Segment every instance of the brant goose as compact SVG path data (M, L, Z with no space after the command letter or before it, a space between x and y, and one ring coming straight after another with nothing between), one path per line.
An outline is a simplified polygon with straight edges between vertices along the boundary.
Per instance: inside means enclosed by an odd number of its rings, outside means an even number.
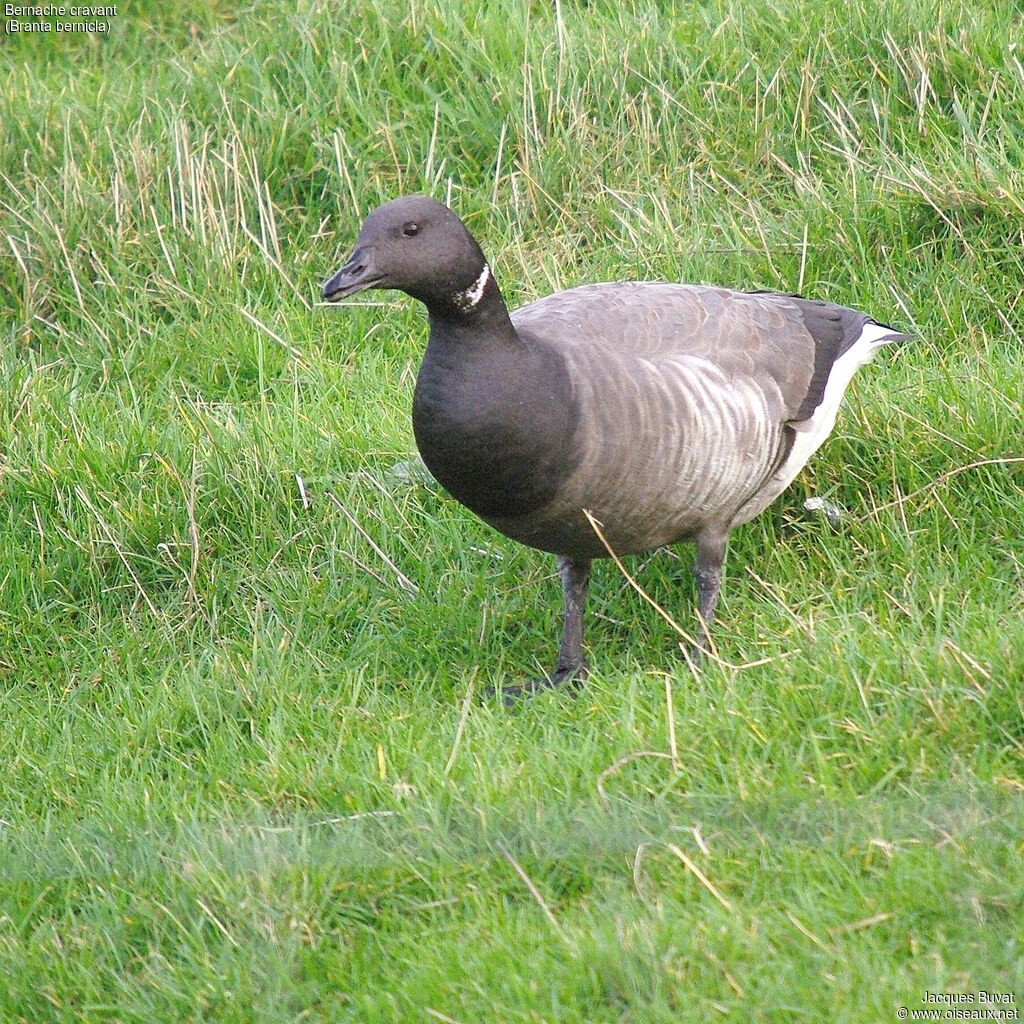
M701 648L719 596L727 533L764 510L794 478L834 427L838 406L854 372L885 344L909 337L852 309L788 294L656 282L593 283L546 296L509 314L492 271L476 241L453 211L427 196L407 196L382 204L365 219L350 258L322 287L329 303L369 288L399 289L425 304L431 329L413 400L413 428L425 465L451 495L507 537L557 555L564 595L564 624L555 670L549 677L505 692L506 697L586 677L581 624L592 559L609 554L586 514L591 513L615 554L638 553L687 538L695 541Z

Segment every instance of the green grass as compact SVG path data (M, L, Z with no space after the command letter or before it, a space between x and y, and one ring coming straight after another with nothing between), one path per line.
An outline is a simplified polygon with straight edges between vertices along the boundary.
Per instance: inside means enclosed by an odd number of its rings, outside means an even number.
M124 3L108 37L5 37L0 76L0 760L0 1021L102 1021L889 1021L929 991L1024 991L1024 472L1024 306L1024 71L1016 4L717 2L677 4L299 3ZM513 303L586 281L638 276L793 290L861 307L921 336L859 374L832 439L772 510L733 536L716 641L725 660L758 667L687 672L671 630L609 564L596 573L587 637L594 677L579 696L549 695L511 712L478 694L550 666L560 610L550 560L500 538L432 487L397 483L388 470L414 452L408 412L425 326L412 302L381 294L379 308L317 308L318 285L350 246L362 214L387 197L419 189L450 199L480 239ZM689 628L693 595L686 548L630 563L644 589ZM802 511L812 493L845 510L839 531ZM413 597L362 530L419 589Z

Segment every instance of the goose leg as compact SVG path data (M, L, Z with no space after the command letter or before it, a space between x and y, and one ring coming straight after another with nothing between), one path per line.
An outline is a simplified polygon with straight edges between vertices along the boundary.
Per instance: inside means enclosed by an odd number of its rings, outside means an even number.
M590 559L576 560L559 556L558 564L562 582L564 605L563 630L555 670L551 675L529 682L523 685L503 689L503 696L506 703L510 703L521 697L561 685L569 681L582 682L587 676L587 663L582 649L583 616L591 570Z
M575 561L560 557L558 561L562 582L564 605L563 631L554 675L550 679L553 686L571 677L581 680L586 679L587 665L582 647L583 617L591 570L591 560Z
M703 654L709 649L708 631L713 621L721 589L722 571L726 548L726 532L708 528L696 536L696 554L694 572L697 584L700 620L697 635L697 645L692 652L693 661L699 663Z

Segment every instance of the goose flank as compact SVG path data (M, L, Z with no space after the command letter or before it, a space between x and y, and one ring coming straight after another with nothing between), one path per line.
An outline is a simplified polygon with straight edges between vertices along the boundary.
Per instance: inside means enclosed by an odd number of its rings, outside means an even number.
M789 294L654 282L593 283L547 296L510 313L479 245L452 210L428 197L407 196L383 204L366 217L349 260L322 286L325 301L336 301L367 288L399 289L426 305L430 331L412 402L416 442L427 467L450 494L505 536L558 556L564 599L563 633L554 672L542 679L504 690L507 698L587 676L582 642L583 614L592 560L608 554L582 510L592 513L616 554L633 554L685 539L695 542L701 647L705 647L719 594L728 532L758 515L785 489L832 430L843 394L855 371L886 344L911 337L854 310Z

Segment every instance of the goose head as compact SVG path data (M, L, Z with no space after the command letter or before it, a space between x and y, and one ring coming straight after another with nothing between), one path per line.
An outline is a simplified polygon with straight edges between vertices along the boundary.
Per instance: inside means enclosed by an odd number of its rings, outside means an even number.
M397 289L421 301L434 313L468 314L478 306L493 279L480 247L456 214L443 204L423 195L411 195L390 201L378 207L367 216L360 230L352 252L346 261L323 285L322 293L325 301L334 302L367 289Z

